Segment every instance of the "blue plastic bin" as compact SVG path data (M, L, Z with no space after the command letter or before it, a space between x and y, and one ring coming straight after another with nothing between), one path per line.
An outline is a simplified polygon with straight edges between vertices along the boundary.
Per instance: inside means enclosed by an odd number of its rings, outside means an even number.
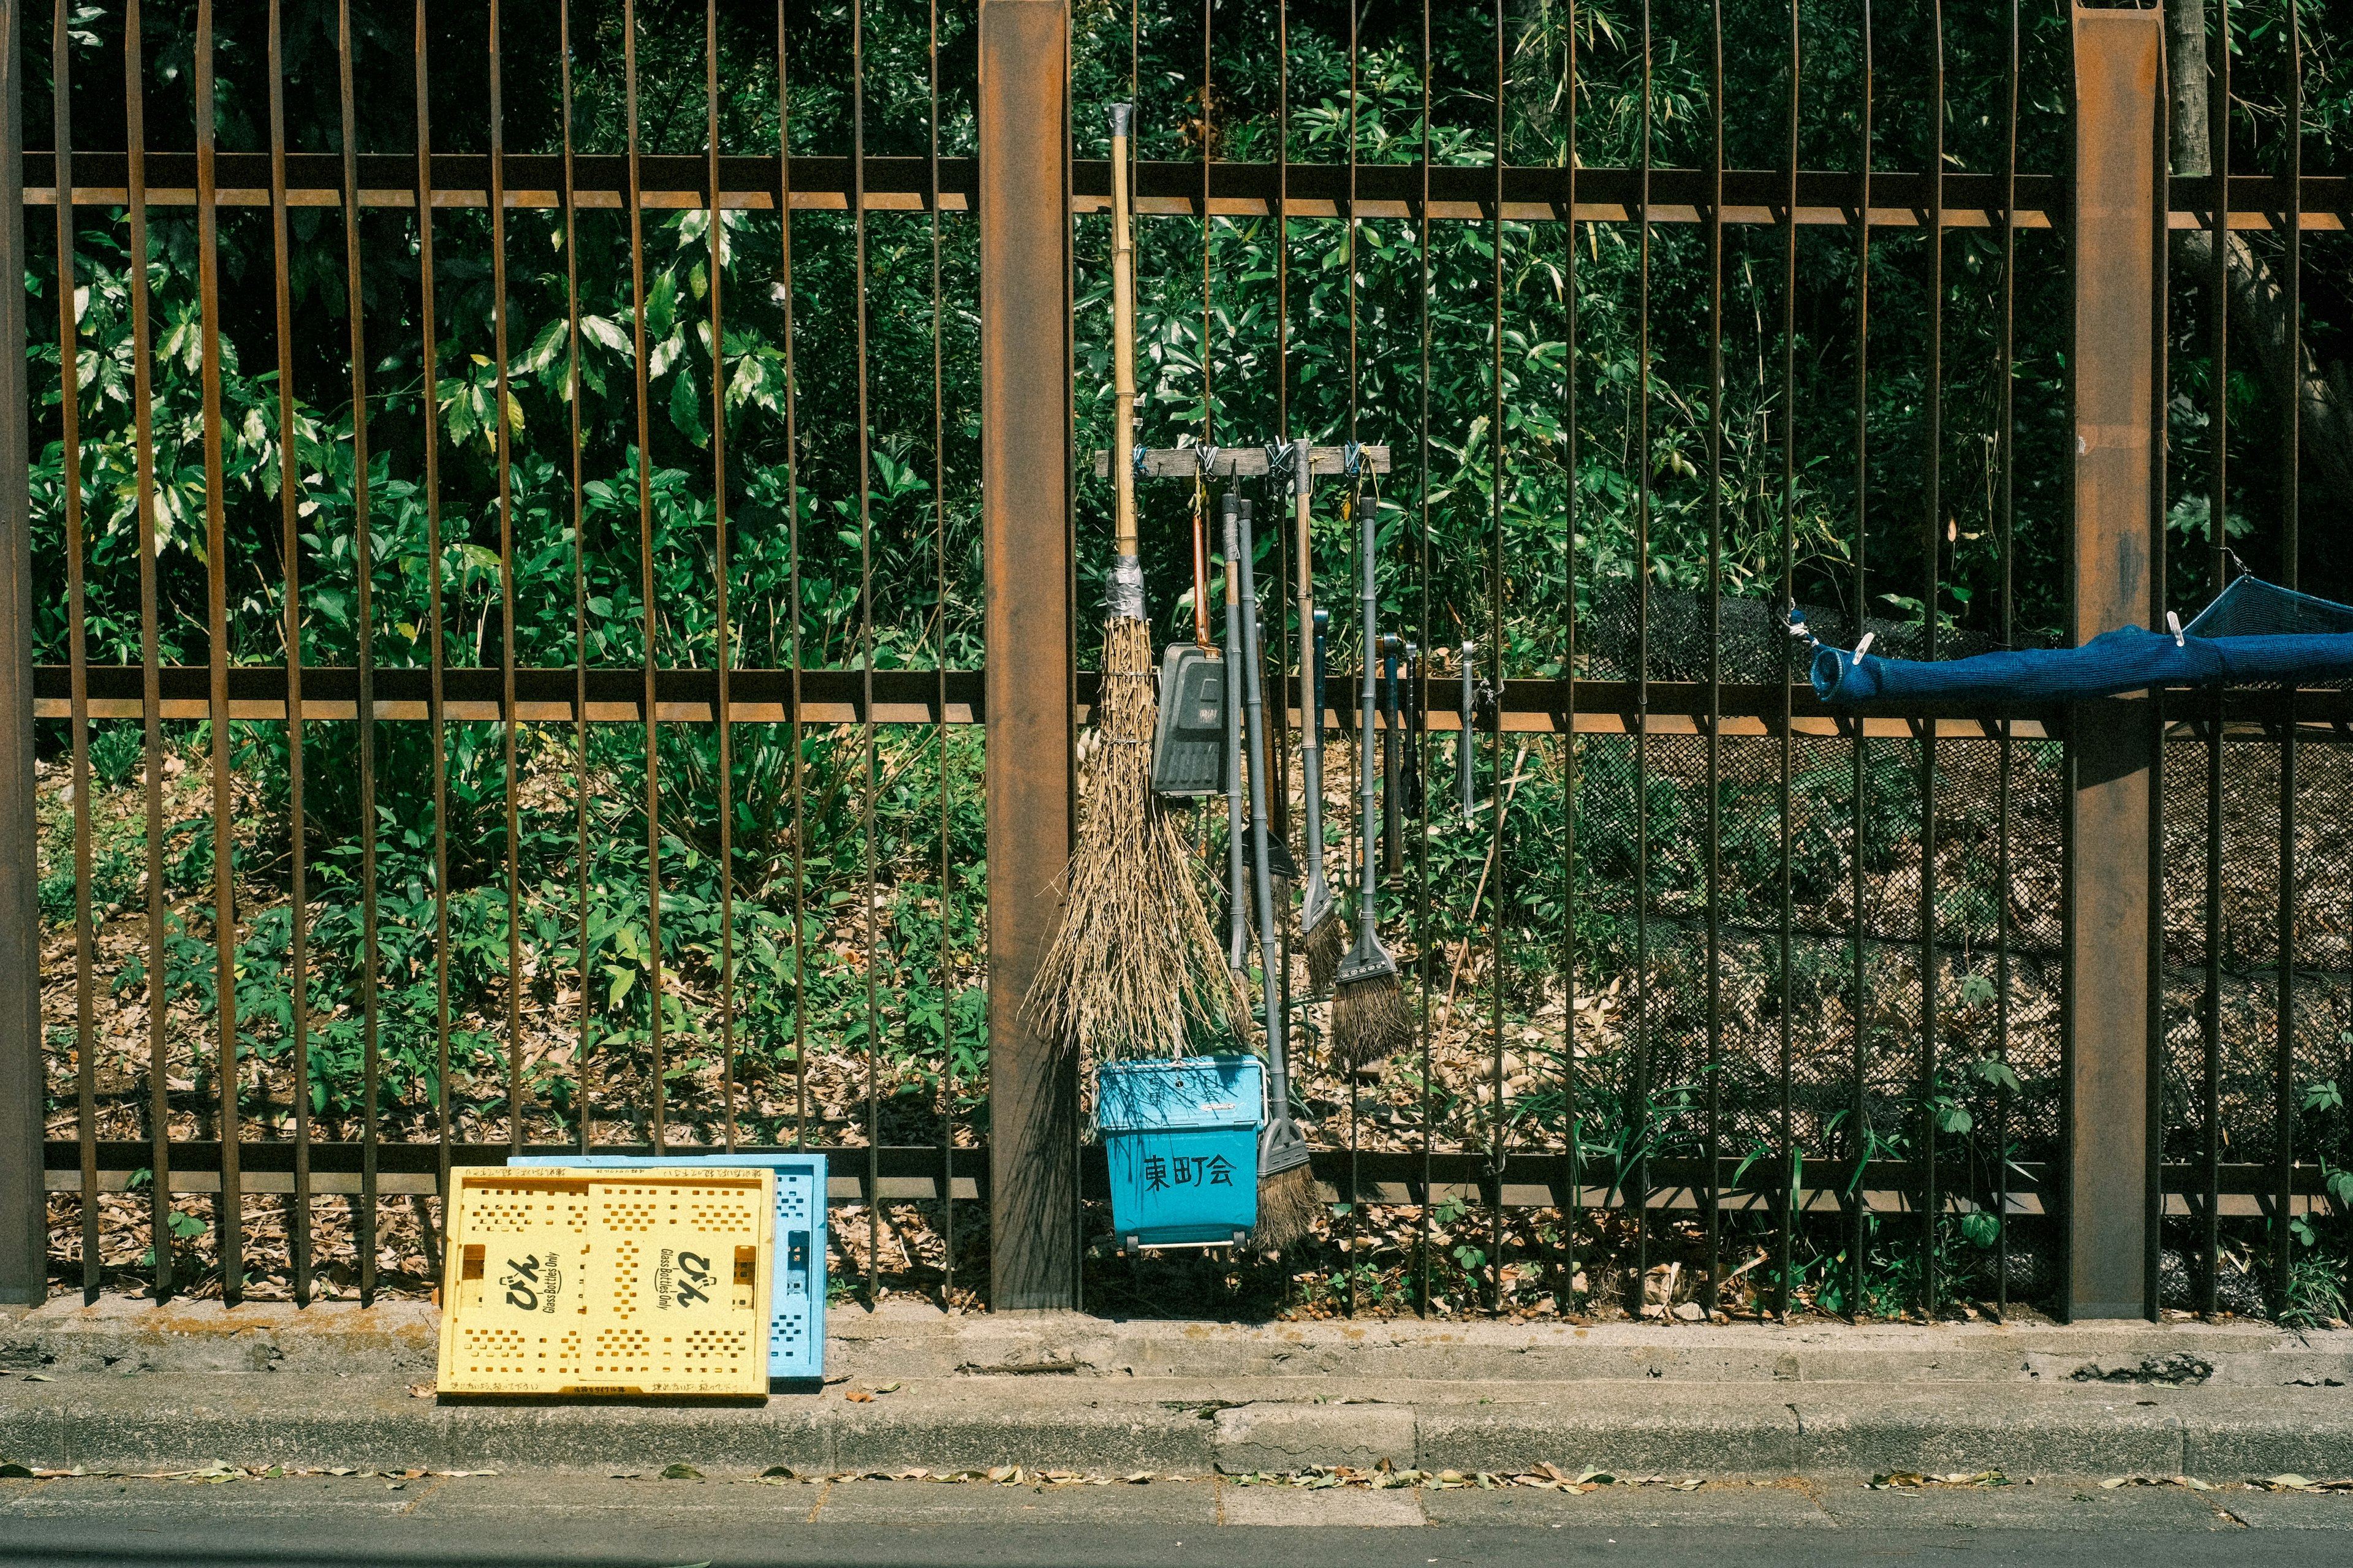
M1115 1232L1124 1248L1240 1245L1257 1223L1259 1131L1264 1116L1263 1065L1253 1056L1222 1056L1109 1064L1098 1070L1097 1120L1106 1150Z
M776 1173L769 1360L771 1380L811 1380L822 1377L827 1286L826 1156L814 1153L706 1153L662 1157L600 1155L527 1155L509 1158L512 1166L617 1168L709 1166L771 1169Z

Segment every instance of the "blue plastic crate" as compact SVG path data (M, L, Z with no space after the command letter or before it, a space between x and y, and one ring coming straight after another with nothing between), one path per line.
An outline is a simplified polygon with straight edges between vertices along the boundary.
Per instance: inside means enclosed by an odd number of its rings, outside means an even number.
M1108 1064L1097 1071L1097 1119L1105 1144L1115 1234L1125 1247L1235 1245L1257 1222L1259 1130L1263 1121L1263 1068L1255 1057L1223 1056Z
M768 1376L774 1381L821 1378L825 1343L826 1270L826 1156L814 1153L705 1153L690 1156L529 1155L510 1158L509 1165L541 1167L690 1167L697 1165L772 1169L776 1173Z

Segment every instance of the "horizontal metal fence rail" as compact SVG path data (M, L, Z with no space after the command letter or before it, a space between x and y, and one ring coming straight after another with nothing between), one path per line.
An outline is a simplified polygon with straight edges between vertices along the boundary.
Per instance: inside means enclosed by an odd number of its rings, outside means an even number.
M1217 162L1210 166L1208 210L1215 216L1288 216L1302 219L1418 217L1480 223L1494 216L1494 176L1487 171L1438 163L1426 172L1415 163L1365 164L1346 167ZM1719 201L1713 170L1652 168L1646 206L1641 169L1580 166L1576 172L1575 222L1699 224ZM774 157L719 159L722 210L847 212L854 191L849 158L794 155L786 172ZM2021 173L2013 196L2002 174L1957 171L1945 175L1938 217L1947 228L2001 228L2005 211L2021 229L2063 226L2073 197L2065 174ZM2241 232L2278 230L2292 209L2304 232L2343 232L2353 220L2353 177L2306 174L2292 188L2277 176L2238 174L2229 180L2229 227ZM1721 179L1721 220L1727 225L1778 226L1788 210L1789 176L1780 170L1725 169ZM862 207L874 212L933 211L928 160L875 155L863 160ZM649 154L638 159L638 203L649 211L706 208L704 159ZM1804 169L1797 178L1797 224L1852 228L1865 181L1856 170ZM1203 202L1199 164L1145 161L1134 166L1137 216L1199 217ZM1873 169L1868 179L1873 227L1917 228L1927 223L1935 183L1919 172ZM1502 215L1513 222L1566 222L1568 178L1560 168L1505 168ZM560 209L565 204L561 158L512 152L499 160L505 209ZM432 200L436 211L487 207L491 169L486 153L435 153ZM418 189L414 158L376 153L357 159L361 207L414 211ZM289 152L284 159L290 207L340 207L344 186L338 155ZM629 187L627 159L583 154L573 159L572 205L584 210L622 210ZM216 206L270 205L270 158L260 153L216 153ZM79 151L73 156L75 205L121 205L128 200L125 154ZM153 150L144 157L150 206L196 205L194 154ZM2176 175L2167 183L2172 228L2211 226L2214 188L2211 177ZM969 212L977 188L975 160L944 157L939 163L938 210ZM1071 212L1108 210L1109 164L1083 157L1071 162ZM58 195L53 156L34 151L21 156L26 205L54 207Z

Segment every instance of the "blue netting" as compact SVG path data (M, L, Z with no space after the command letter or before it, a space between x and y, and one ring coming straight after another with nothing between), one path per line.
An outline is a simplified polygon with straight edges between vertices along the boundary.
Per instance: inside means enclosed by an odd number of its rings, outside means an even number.
M1887 658L1815 643L1810 669L1812 686L1825 702L1997 700L2057 703L2154 688L2299 684L2353 678L2353 608L2241 576L2179 633L2127 627L2102 635L2077 647L1996 652L1942 662Z

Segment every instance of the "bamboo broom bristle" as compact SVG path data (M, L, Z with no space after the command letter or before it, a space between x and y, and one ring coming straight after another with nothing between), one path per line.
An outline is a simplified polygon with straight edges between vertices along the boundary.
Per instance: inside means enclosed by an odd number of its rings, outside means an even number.
M1149 788L1150 750L1157 707L1152 689L1151 634L1147 623L1122 616L1107 625L1097 745L1084 783L1080 841L1065 877L1065 917L1029 992L1027 1009L1036 1026L1097 1061L1184 1055L1195 1027L1214 1025L1244 1015L1196 878L1195 863L1176 815L1163 808Z

